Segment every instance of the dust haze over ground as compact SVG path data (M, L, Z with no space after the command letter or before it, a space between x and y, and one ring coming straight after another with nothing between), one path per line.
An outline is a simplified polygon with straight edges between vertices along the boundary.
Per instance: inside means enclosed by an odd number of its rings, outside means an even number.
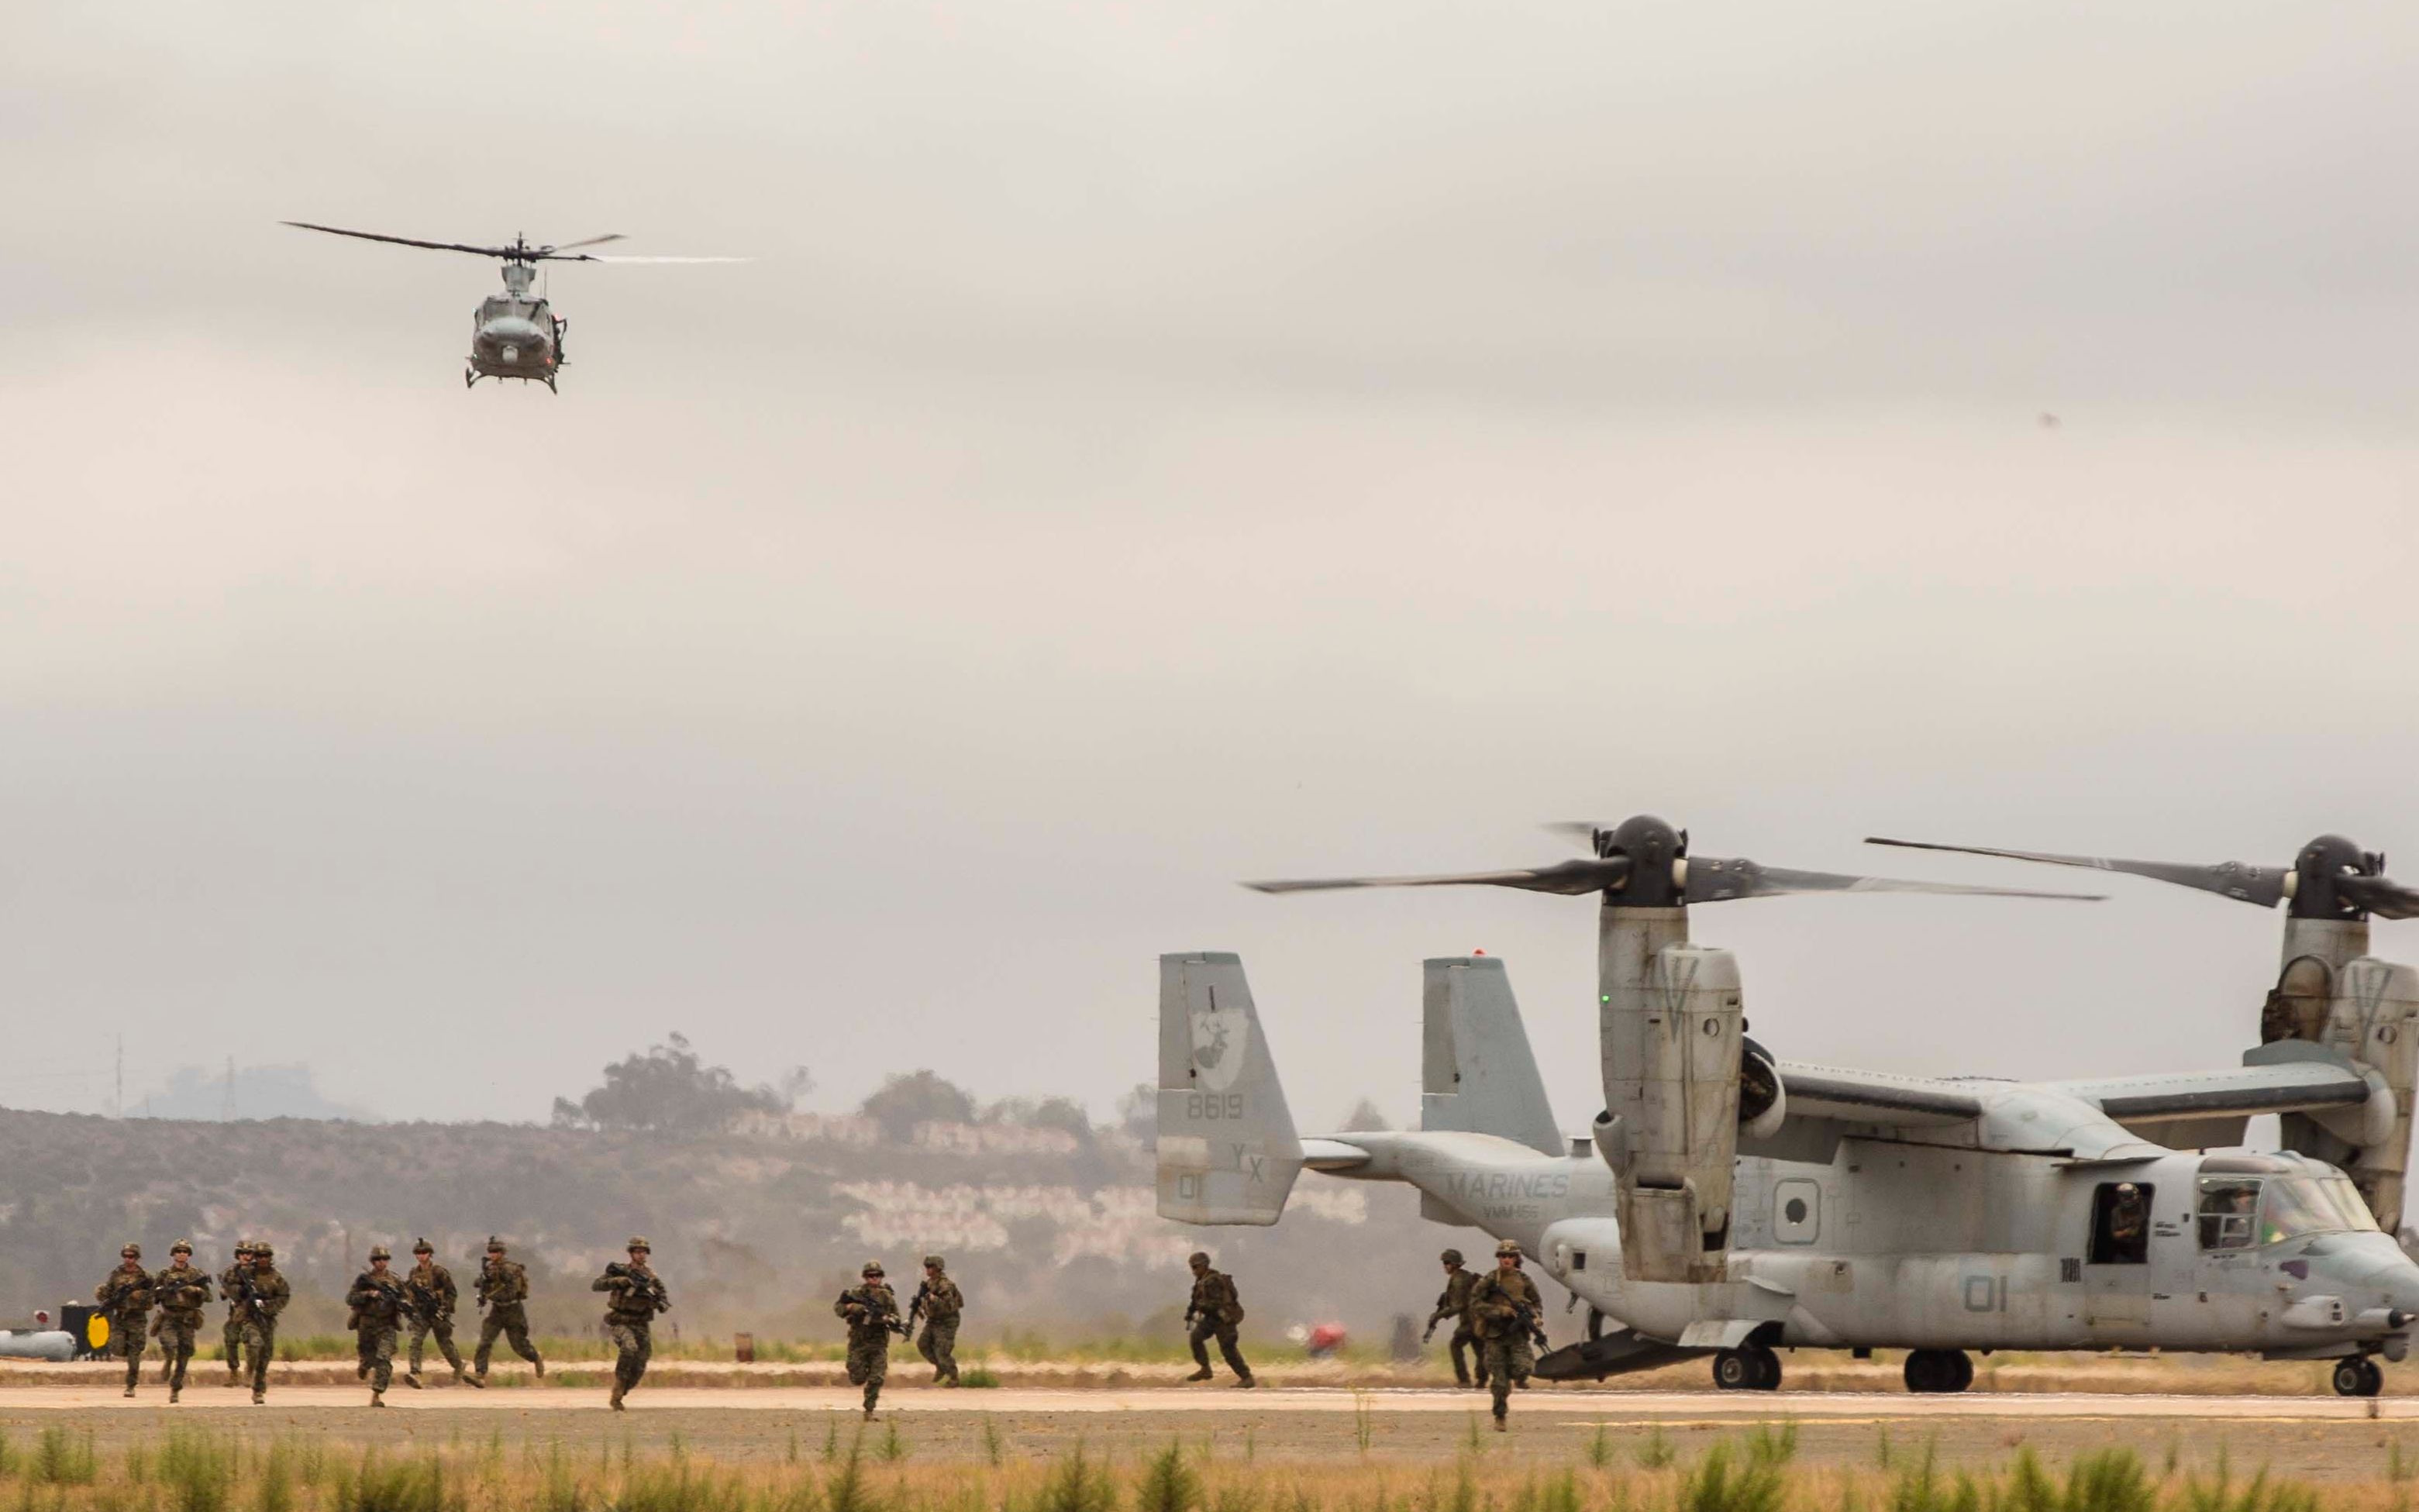
M2414 54L2409 7L2074 6L1270 5L1023 8L178 7L146 1L18 16L0 69L12 228L0 242L0 994L13 1010L0 1103L91 1113L111 1105L119 1035L130 1103L188 1066L308 1064L328 1101L399 1118L539 1119L607 1060L677 1027L750 1083L805 1064L841 1111L895 1071L926 1064L988 1096L1076 1094L1101 1113L1151 1064L1152 957L1172 949L1242 951L1300 1119L1315 1129L1370 1093L1398 1120L1414 1106L1417 960L1482 947L1508 958L1565 1124L1592 1115L1587 905L1516 895L1262 899L1238 877L1525 864L1559 856L1536 820L1660 811L1713 856L1997 881L2012 868L1862 852L1862 833L2275 864L2324 828L2411 852L2412 461ZM1705 914L1700 935L1740 949L1757 1037L1783 1056L1911 1071L2055 1074L2229 1063L2253 1036L2275 927L2235 904L2126 882L2100 907L1881 898L1771 903ZM629 232L631 252L756 255L747 266L557 270L571 359L561 397L455 379L485 263L285 231L283 217L451 239Z

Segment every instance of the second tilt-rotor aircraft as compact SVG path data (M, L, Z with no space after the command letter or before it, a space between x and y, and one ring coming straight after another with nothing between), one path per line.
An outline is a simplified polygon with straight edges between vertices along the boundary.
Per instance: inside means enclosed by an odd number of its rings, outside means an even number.
M1538 1362L1546 1377L1592 1379L1706 1353L1723 1388L1775 1389L1783 1349L1905 1350L1909 1390L1955 1393L1973 1381L1970 1350L2164 1349L2328 1362L2339 1394L2375 1396L2419 1318L2419 1270L2390 1235L2400 1222L2419 1051L2419 971L2367 955L2367 918L2419 915L2419 895L2384 877L2382 859L2333 838L2312 842L2291 870L2180 867L2027 853L1988 853L2149 875L2288 909L2283 969L2239 1065L2167 1074L2045 1082L1915 1077L1780 1060L1747 1035L1736 960L1689 937L1692 905L1791 893L1881 890L1989 894L2011 890L1833 875L1689 856L1686 833L1645 816L1585 832L1595 855L1545 868L1468 874L1254 884L1269 893L1367 887L1479 885L1600 899L1597 1029L1605 1109L1579 1134L1554 1119L1501 959L1476 955L1425 962L1422 1105L1419 1130L1298 1136L1238 956L1215 951L1161 957L1157 1199L1163 1216L1203 1225L1275 1224L1301 1170L1416 1186L1425 1216L1513 1241L1589 1308L1585 1336ZM2240 1149L2248 1118L2282 1114L2282 1153Z

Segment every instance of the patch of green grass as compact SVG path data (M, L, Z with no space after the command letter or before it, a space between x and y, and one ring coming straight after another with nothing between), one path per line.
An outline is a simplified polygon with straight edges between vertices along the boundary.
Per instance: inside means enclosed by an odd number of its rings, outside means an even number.
M986 1365L975 1365L962 1370L959 1380L962 1388L997 1388L1001 1383L996 1373Z

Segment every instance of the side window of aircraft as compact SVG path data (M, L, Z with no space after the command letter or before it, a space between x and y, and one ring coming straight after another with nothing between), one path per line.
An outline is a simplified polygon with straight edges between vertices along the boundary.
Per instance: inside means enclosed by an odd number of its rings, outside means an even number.
M1818 1183L1810 1180L1792 1179L1777 1182L1774 1193L1774 1232L1777 1242L1787 1244L1806 1244L1814 1242L1819 1236L1821 1191Z
M2155 1188L2132 1182L2111 1182L2099 1185L2095 1191L2088 1260L2094 1265L2147 1263L2150 1204Z
M2199 1182L2198 1227L2200 1247L2204 1250L2226 1250L2250 1247L2255 1242L2255 1220L2262 1182L2257 1179L2227 1177L2202 1177Z

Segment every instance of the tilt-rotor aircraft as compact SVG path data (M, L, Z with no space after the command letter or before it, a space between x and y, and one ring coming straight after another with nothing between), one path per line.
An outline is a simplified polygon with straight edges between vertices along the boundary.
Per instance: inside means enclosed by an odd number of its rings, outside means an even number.
M2007 852L1992 854L2149 875L2270 906L2288 902L2283 969L2259 1018L2259 1041L2234 1068L2053 1083L1915 1077L1779 1060L1747 1035L1735 958L1689 938L1692 905L1791 893L1876 891L1993 893L1999 889L1843 876L1689 856L1685 831L1643 816L1609 827L1579 825L1595 854L1540 870L1255 884L1262 891L1469 884L1600 899L1598 1036L1605 1107L1586 1134L1569 1135L1553 1116L1501 959L1478 956L1425 962L1421 1129L1298 1137L1237 955L1197 951L1161 958L1157 1211L1193 1225L1273 1225L1301 1169L1416 1186L1425 1217L1509 1239L1588 1307L1586 1336L1538 1362L1545 1377L1590 1380L1710 1352L1715 1381L1729 1390L1777 1388L1782 1349L1905 1350L1909 1390L1955 1393L1971 1384L1971 1350L2150 1349L2331 1362L2337 1393L2373 1396L2419 1319L2419 1270L2397 1245L2419 1046L2419 971L2367 955L2367 918L2419 918L2419 894L2384 878L2382 859L2331 837L2306 847L2292 869L2195 867ZM2281 1154L2241 1149L2247 1119L2281 1114Z

